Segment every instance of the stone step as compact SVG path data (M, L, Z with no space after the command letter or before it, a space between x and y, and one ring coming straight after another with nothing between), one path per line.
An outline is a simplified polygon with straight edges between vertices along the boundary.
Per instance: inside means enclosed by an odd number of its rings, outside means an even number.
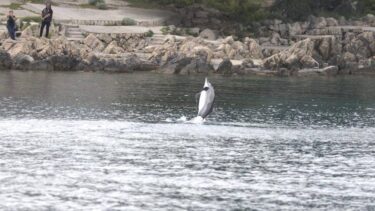
M70 28L69 26L68 31L82 31L78 28Z
M67 31L67 34L78 35L82 35L82 32L80 31Z
M70 41L81 41L84 39L82 38L75 38L67 37L67 40Z
M67 35L67 37L74 38L84 38L84 36L82 35Z

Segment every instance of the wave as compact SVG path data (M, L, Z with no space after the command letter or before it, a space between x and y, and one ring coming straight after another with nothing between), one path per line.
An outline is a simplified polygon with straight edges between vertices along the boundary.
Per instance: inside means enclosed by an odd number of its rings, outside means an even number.
M274 140L303 140L307 141L322 140L345 140L349 141L354 140L372 140L375 135L375 128L346 128L342 127L332 128L312 128L281 127L272 125L228 122L214 124L210 122L202 124L193 124L189 121L167 121L160 123L146 123L122 121L98 120L52 120L30 119L11 119L7 120L0 120L0 138L9 137L18 138L35 137L51 139L62 138L71 138L79 140L104 139L108 140L115 139L168 139L172 138L193 139L215 138L220 139L235 139Z

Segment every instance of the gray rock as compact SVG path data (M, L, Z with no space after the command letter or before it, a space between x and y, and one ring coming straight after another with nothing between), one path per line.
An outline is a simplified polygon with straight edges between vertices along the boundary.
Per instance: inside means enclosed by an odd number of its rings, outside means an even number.
M51 56L47 58L47 59L51 65L53 71L75 71L78 64L79 64L79 60L75 57L70 56L66 55L54 55L56 56Z
M327 75L331 76L335 76L338 75L339 71L339 70L338 66L329 66L324 68L323 68L322 72L323 72Z
M231 74L232 74L232 69L233 65L231 61L229 60L231 59L224 59L219 65L215 72L221 74L226 74L224 75Z
M13 68L19 70L28 70L30 67L30 63L31 65L34 61L34 58L29 55L23 54L18 54L13 58L14 64Z
M327 22L327 26L331 27L334 26L338 26L339 25L338 21L334 18L327 18L326 21Z
M10 70L12 68L13 62L9 53L4 50L0 50L0 70Z
M198 35L202 38L210 40L217 40L218 38L218 32L216 30L206 29L204 30Z
M165 65L164 65L160 68L160 72L168 74L181 74L185 75L196 74L204 73L213 72L213 66L207 62L208 61L204 58L195 57L185 57L184 55L180 55L168 61Z

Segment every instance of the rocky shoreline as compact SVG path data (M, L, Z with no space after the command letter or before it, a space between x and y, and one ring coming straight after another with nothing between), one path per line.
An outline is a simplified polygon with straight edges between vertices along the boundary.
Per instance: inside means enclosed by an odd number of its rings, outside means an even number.
M38 28L34 25L25 29L17 41L13 41L2 36L0 52L0 70L9 70L80 71L129 72L140 71L154 71L167 74L201 74L254 75L295 76L328 75L367 74L375 73L375 28L370 28L375 25L375 16L369 15L359 21L349 23L357 25L348 27L349 21L318 17L311 17L307 22L287 23L277 20L267 21L258 27L258 38L248 37L238 40L231 36L217 39L208 39L209 29L204 30L204 37L187 37L168 35L160 45L153 45L150 36L146 34L86 34L84 41L69 41L57 31L51 39L39 38L34 36Z

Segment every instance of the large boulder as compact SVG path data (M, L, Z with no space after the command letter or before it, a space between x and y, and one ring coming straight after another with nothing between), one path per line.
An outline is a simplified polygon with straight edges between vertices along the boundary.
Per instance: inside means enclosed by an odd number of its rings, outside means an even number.
M31 64L34 62L34 58L29 55L23 54L18 54L13 58L14 64L13 68L19 70L27 70L29 69Z
M186 75L195 74L202 74L202 73L206 74L210 72L213 72L213 68L211 64L206 61L208 60L204 57L187 57L184 55L178 55L178 56L172 59L160 68L160 72L166 73L169 74L182 74Z
M83 41L85 45L86 45L93 50L99 52L103 50L104 50L105 46L102 41L98 39L95 35L91 34L90 34L83 40L85 41Z
M247 58L260 59L262 59L263 58L262 49L260 45L258 44L256 40L249 38L245 38L245 45L247 46L249 53L249 55L245 57Z
M198 35L202 38L210 40L214 40L218 39L218 35L219 35L218 31L209 29L206 29L204 30Z
M310 24L310 28L315 29L321 29L327 27L328 24L326 18L322 17L318 17L310 16L309 19Z
M232 60L226 59L224 59L219 65L215 72L220 74L224 74L227 75L232 73L232 69L233 65L231 61Z
M77 70L76 68L80 61L78 58L66 55L55 55L50 57L46 59L48 60L51 66L53 71L72 71Z
M264 67L268 69L276 69L285 68L292 69L315 68L319 68L319 63L313 58L315 43L310 39L306 39L296 43L290 48L272 56L264 60Z
M0 70L9 70L11 69L13 64L10 54L4 50L0 50Z
M369 58L375 55L375 33L373 32L364 32L355 37L353 36L350 38L345 39L349 42L345 46L343 51L348 52L356 56L358 60L365 59Z
M125 53L125 50L123 48L119 47L116 41L112 41L104 50L103 53L110 54L118 54Z

